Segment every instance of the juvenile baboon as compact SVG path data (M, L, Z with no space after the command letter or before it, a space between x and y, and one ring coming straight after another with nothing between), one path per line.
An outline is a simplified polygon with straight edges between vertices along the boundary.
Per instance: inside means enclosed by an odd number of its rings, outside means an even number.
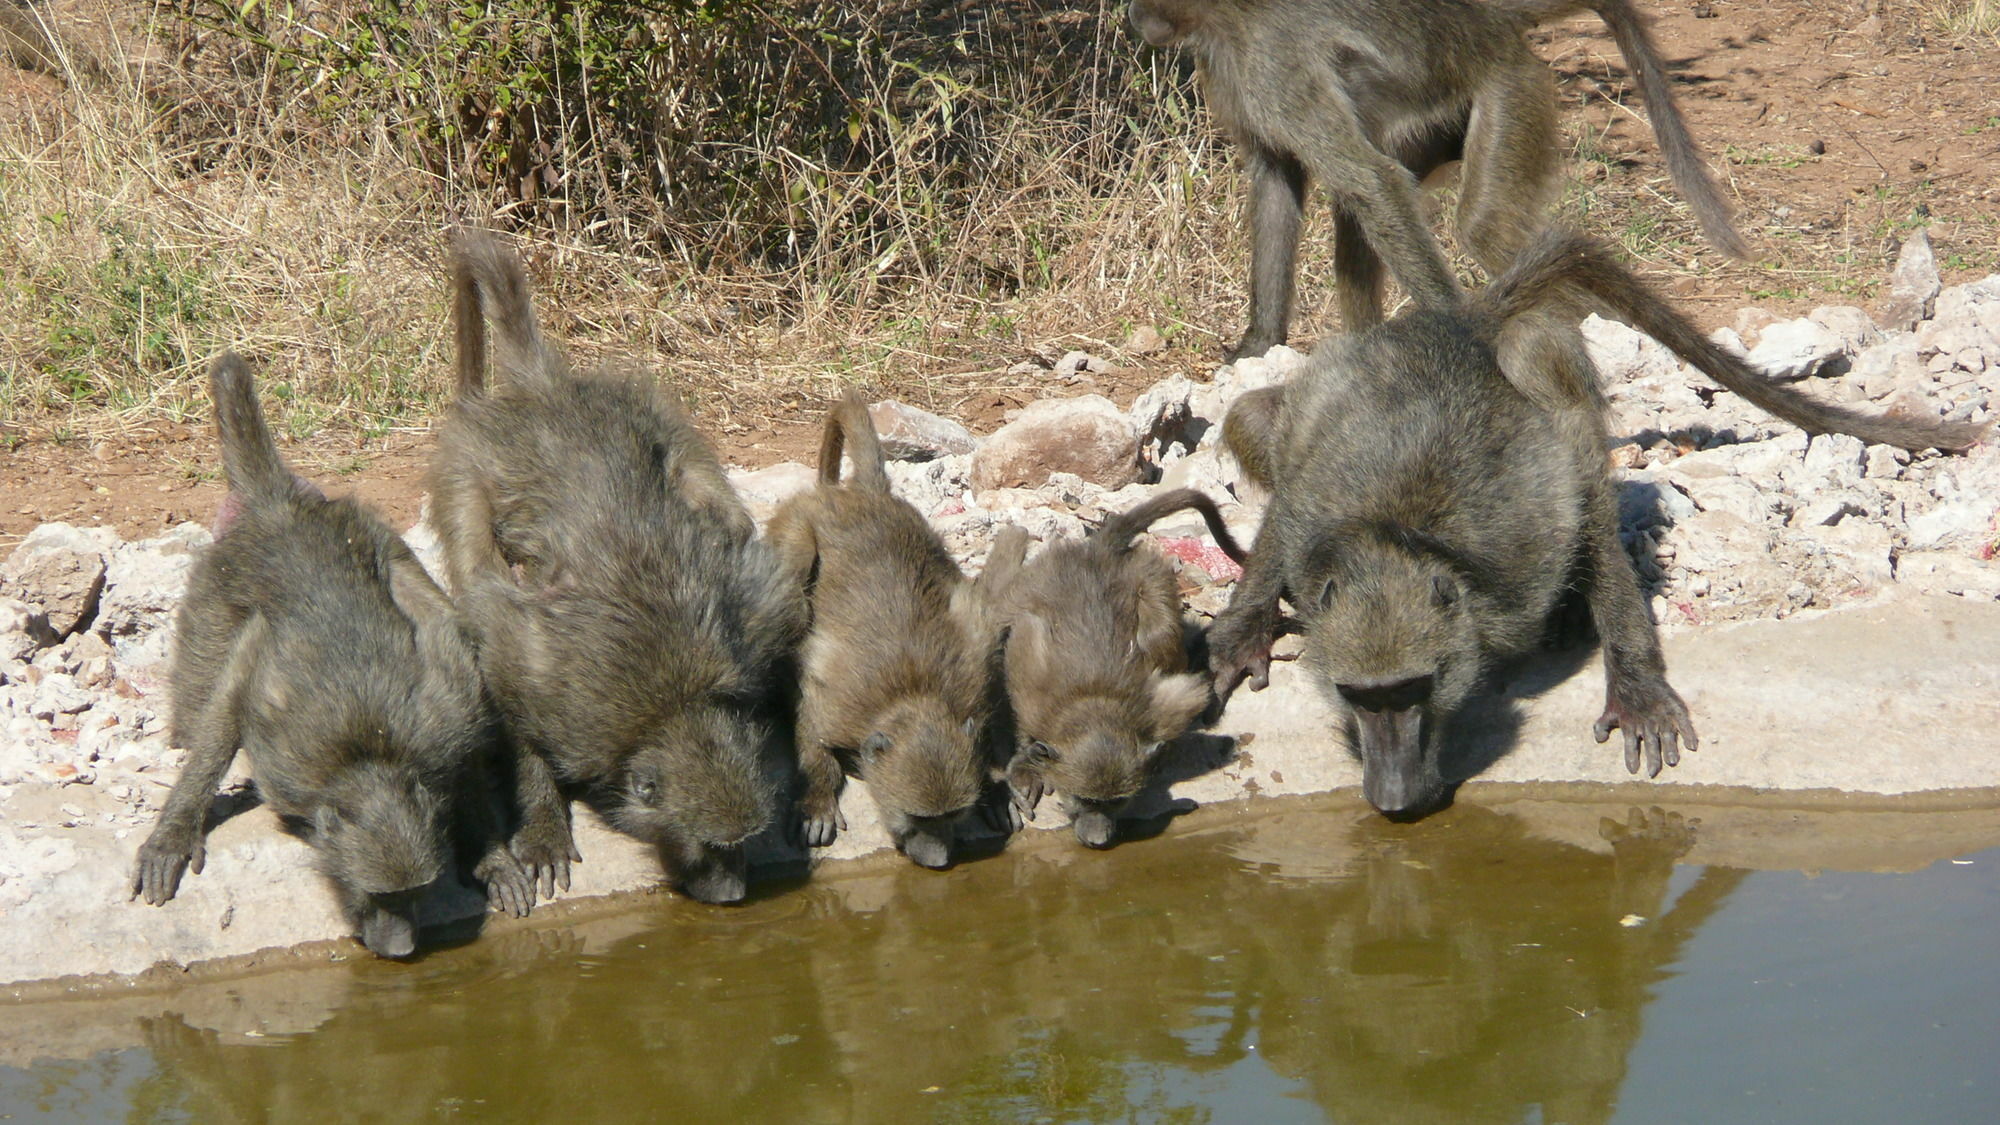
M1356 724L1366 797L1385 814L1419 816L1447 795L1437 756L1454 718L1495 660L1531 649L1565 589L1580 591L1601 637L1608 693L1594 732L1600 742L1621 728L1628 769L1656 774L1697 741L1685 704L1666 682L1662 653L1618 533L1617 488L1608 470L1604 398L1575 331L1539 312L1568 286L1589 293L1720 383L1764 410L1815 433L1842 433L1908 448L1960 449L1981 437L1985 427L1869 416L1809 400L1715 345L1591 241L1556 230L1542 237L1462 311L1420 310L1322 347L1292 383L1243 397L1225 424L1225 443L1274 495L1242 581L1208 637L1218 693L1224 698L1245 677L1264 687L1280 597L1289 601L1308 632L1304 665L1330 701L1344 705Z
M1500 272L1542 226L1544 214L1561 190L1554 88L1549 69L1529 50L1522 35L1535 25L1589 9L1603 18L1638 80L1671 176L1712 244L1733 257L1745 252L1728 207L1685 128L1657 50L1630 0L1133 0L1130 19L1146 41L1156 47L1183 45L1195 53L1210 110L1243 152L1250 178L1248 216L1252 243L1249 326L1230 356L1257 356L1287 339L1300 227L1309 184L1316 180L1334 196L1336 271L1345 330L1358 331L1381 321L1382 262L1420 308L1455 308L1457 288L1445 256L1422 222L1418 184L1439 167L1463 160L1455 225L1461 242L1488 273Z
M540 332L520 263L483 234L462 231L455 239L453 273L459 364L459 397L442 425L432 476L433 511L458 602L481 634L481 667L516 744L517 794L523 819L511 845L546 897L567 886L575 851L564 789L577 791L621 831L655 845L670 879L689 895L707 902L737 902L745 893L744 843L774 815L780 710L777 678L798 636L799 608L712 453L676 404L646 377L608 372L579 376ZM495 327L496 375L488 382L483 314Z
M803 648L796 739L805 785L800 811L800 834L807 846L826 847L846 825L838 803L846 771L865 779L892 840L916 863L933 869L948 865L956 822L981 799L992 762L983 737L991 703L993 635L976 595L937 535L916 508L892 494L876 431L860 398L851 392L829 410L821 446L818 485L780 505L767 530L794 587L808 596L811 622ZM841 483L843 446L853 461L853 477Z
M498 730L482 690L473 650L452 605L404 544L379 518L349 498L329 500L291 473L271 440L248 369L237 356L224 354L210 372L227 484L239 507L232 524L197 563L177 618L171 677L173 743L189 753L156 827L138 853L132 893L157 906L174 897L184 869L204 869L204 819L215 789L240 746L249 753L260 797L313 843L319 863L365 946L382 957L405 957L416 949L419 895L448 869L454 833L495 908L526 916L533 902L532 882L508 853L489 785Z
M982 582L990 585L998 619L1008 631L1003 655L1006 689L1019 742L1006 773L1017 817L1030 817L1046 789L1058 792L1079 841L1095 849L1112 846L1119 814L1143 785L1162 746L1183 734L1211 702L1207 677L1188 670L1181 603L1173 570L1157 550L1136 547L1133 538L1166 515L1191 508L1201 513L1221 549L1240 562L1244 558L1211 499L1190 488L1163 493L1106 521L1086 539L1056 541L1025 564L1026 532L1012 526L996 537Z

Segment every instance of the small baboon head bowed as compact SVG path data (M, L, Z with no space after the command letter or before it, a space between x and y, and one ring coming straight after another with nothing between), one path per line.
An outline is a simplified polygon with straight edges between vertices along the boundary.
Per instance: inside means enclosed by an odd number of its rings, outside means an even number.
M877 720L875 731L854 749L857 772L867 783L892 838L911 860L930 869L948 866L956 824L980 799L986 782L976 747L982 731L979 717L957 719L942 700L926 697L906 697L889 706Z
M358 928L365 946L380 957L403 958L415 953L419 923L416 907L423 891L446 870L450 855L443 800L412 771L373 762L346 769L327 789L313 812L311 827L319 864L336 889L350 921Z
M1147 782L1166 743L1187 729L1209 704L1208 686L1199 675L1147 673L1146 690L1074 699L1049 716L1008 766L1008 783L1030 810L1046 789L1056 791L1079 842L1094 848L1109 848L1116 840L1118 818Z
M721 706L691 706L675 714L601 786L596 805L618 831L654 843L671 882L684 893L700 901L719 904L741 902L747 890L744 844L772 821L776 806L775 784L763 766L763 745L770 735L763 725L728 713Z
M1362 761L1364 795L1374 807L1392 818L1417 818L1439 807L1449 796L1439 757L1446 727L1478 685L1481 649L1462 568L1419 532L1396 525L1355 529L1325 540L1313 555L1299 593L1299 611L1309 628L1304 664L1329 700L1338 700L1349 710L1351 741Z

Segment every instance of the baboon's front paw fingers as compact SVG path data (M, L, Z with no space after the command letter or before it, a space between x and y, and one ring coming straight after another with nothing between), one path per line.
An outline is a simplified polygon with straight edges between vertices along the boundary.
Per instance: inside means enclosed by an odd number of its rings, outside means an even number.
M1679 765L1682 743L1690 752L1698 749L1698 738L1684 703L1673 690L1661 682L1656 691L1645 692L1637 702L1627 702L1625 696L1613 695L1592 729L1596 741L1604 743L1614 727L1623 734L1625 763L1629 773L1638 773L1643 759L1648 777L1657 777L1664 767Z
M149 840L140 850L135 867L132 888L132 898L142 897L150 905L159 906L175 897L183 874L191 868L199 874L205 860L204 849L198 844L188 847L172 843L157 843Z
M847 828L844 816L838 808L837 802L815 802L802 811L800 837L807 847L817 848L831 846L839 832Z
M526 917L531 913L536 895L535 879L508 853L501 851L490 856L475 869L474 874L485 886L490 909L507 913L516 917Z
M553 899L558 889L567 892L571 885L570 864L582 860L565 825L523 828L511 842L509 850L532 885L538 885L540 897L545 900Z

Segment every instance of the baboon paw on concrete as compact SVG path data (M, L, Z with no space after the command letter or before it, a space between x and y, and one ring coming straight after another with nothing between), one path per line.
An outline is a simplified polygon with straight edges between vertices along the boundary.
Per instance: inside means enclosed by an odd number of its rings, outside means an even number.
M1296 253L1308 190L1315 181L1334 197L1335 271L1345 328L1354 332L1380 322L1384 267L1420 308L1456 308L1458 287L1441 249L1422 220L1418 184L1440 167L1462 160L1455 226L1461 242L1488 273L1499 273L1532 238L1561 190L1553 80L1546 65L1529 50L1523 34L1536 25L1589 9L1609 26L1643 96L1671 176L1709 240L1725 253L1742 258L1745 247L1730 222L1730 208L1683 123L1664 66L1636 7L1622 0L1134 0L1129 11L1134 28L1153 47L1185 47L1194 54L1210 110L1241 151L1250 177L1247 216L1252 243L1249 324L1229 358L1260 355L1287 339L1293 303Z
M676 402L642 374L575 374L560 349L542 336L521 263L484 234L463 230L454 237L452 273L460 391L442 426L432 474L433 512L455 594L480 637L480 664L512 740L519 822L511 846L545 898L569 887L571 865L582 861L571 831L568 798L579 795L618 830L655 846L670 883L703 902L736 902L745 894L743 845L771 821L787 763L782 682L802 627L801 607L708 447ZM488 321L492 324L493 376L488 378Z
M997 636L982 601L921 513L891 492L876 431L859 397L851 393L830 408L820 452L819 484L781 504L767 530L793 590L807 600L811 623L802 651L796 738L803 786L795 835L810 847L828 846L845 827L838 800L848 772L865 780L890 837L911 860L927 868L948 866L957 823L981 801L994 756L988 745ZM843 450L853 460L853 476L841 479Z
M1030 819L1046 791L1058 792L1079 842L1099 849L1115 843L1117 818L1146 783L1162 748L1189 728L1212 702L1207 678L1188 669L1183 611L1172 567L1158 551L1133 543L1137 535L1168 514L1191 509L1201 514L1223 551L1240 562L1245 558L1212 500L1195 490L1179 488L1110 518L1086 539L1057 541L1025 563L1026 534L1012 527L997 537L979 585L1004 636L1003 666L1008 706L1018 743L1004 772L1017 822Z
M1266 478L1274 493L1242 580L1207 636L1219 694L1265 683L1280 601L1290 602L1307 636L1302 666L1343 717L1363 764L1364 794L1385 815L1418 817L1450 799L1438 749L1494 662L1537 647L1553 612L1574 583L1601 638L1608 702L1592 729L1599 742L1620 730L1628 769L1654 775L1699 745L1686 705L1667 682L1662 654L1629 558L1619 541L1616 484L1608 471L1604 396L1576 331L1552 310L1582 291L1745 400L1812 433L1841 433L1905 448L1963 449L1988 433L1985 426L1870 415L1816 401L1721 349L1590 240L1558 230L1545 233L1487 288L1456 311L1420 310L1322 347L1296 378L1225 422L1225 440L1238 458Z
M417 947L420 900L456 860L486 887L492 908L524 916L533 904L528 876L506 851L503 824L491 790L497 729L478 676L474 652L458 614L401 540L380 519L350 499L328 499L286 467L270 437L246 366L225 354L211 371L226 481L236 506L233 521L197 563L177 618L172 667L172 739L190 753L158 822L137 857L132 894L158 906L175 897L184 872L205 867L204 821L213 793L239 746L248 750L260 794L268 805L307 839L347 918L370 950L385 957L408 957Z

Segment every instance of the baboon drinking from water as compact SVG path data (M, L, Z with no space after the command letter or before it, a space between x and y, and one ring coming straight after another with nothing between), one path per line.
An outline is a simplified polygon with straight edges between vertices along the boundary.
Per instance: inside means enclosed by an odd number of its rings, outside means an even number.
M1557 230L1544 236L1463 310L1421 310L1324 346L1289 384L1244 395L1225 421L1225 442L1250 474L1274 494L1241 584L1208 635L1217 690L1224 698L1245 676L1264 686L1281 596L1290 602L1307 630L1305 666L1331 702L1345 705L1355 725L1367 799L1386 814L1418 816L1447 797L1438 754L1452 722L1494 661L1532 649L1560 595L1572 588L1583 596L1602 642L1608 692L1595 737L1623 730L1627 768L1656 774L1697 741L1686 707L1666 681L1661 650L1618 533L1617 486L1609 472L1604 398L1576 332L1538 312L1563 291L1585 291L1751 404L1815 433L1841 433L1907 448L1961 449L1979 438L1985 427L1870 416L1814 402L1723 351L1590 241ZM1504 372L1494 349L1511 338Z
M689 895L708 902L737 902L745 893L744 842L771 821L777 797L778 675L796 640L800 609L712 453L677 405L646 378L608 373L579 376L540 332L519 262L483 234L460 233L453 266L459 354L459 397L442 425L431 483L436 523L459 603L480 631L482 668L514 738L522 822L511 845L547 897L568 884L575 851L563 788L575 788L619 830L655 845L670 878ZM482 308L495 327L496 374L487 381Z
M1335 196L1335 264L1345 329L1355 332L1381 321L1382 262L1420 307L1446 307L1457 292L1449 264L1421 218L1418 184L1440 166L1463 159L1455 227L1462 243L1485 270L1498 274L1533 237L1560 188L1554 91L1549 69L1528 49L1522 34L1535 25L1589 9L1606 21L1642 92L1669 171L1710 241L1730 256L1744 255L1725 201L1685 128L1657 50L1630 0L1133 0L1130 20L1150 45L1185 45L1195 53L1210 110L1240 148L1248 165L1252 271L1249 326L1231 356L1255 356L1286 340L1293 296L1296 249L1308 187L1315 180Z
M1024 564L1027 534L1012 526L996 537L982 582L1008 631L1003 661L1007 693L1020 743L1006 771L1017 816L1030 816L1046 789L1059 793L1079 842L1101 849L1114 843L1118 815L1144 784L1162 746L1183 734L1211 702L1207 677L1188 670L1181 603L1173 570L1158 551L1134 545L1134 537L1168 514L1192 508L1202 515L1220 547L1239 563L1244 558L1211 499L1192 489L1178 489L1112 517L1086 539L1056 541Z
M767 532L794 583L809 599L811 623L802 651L796 742L804 778L800 832L808 846L829 846L846 823L837 803L848 770L865 780L893 840L915 863L935 869L948 865L956 823L982 798L991 765L984 738L993 680L991 632L974 591L925 517L892 493L875 427L859 397L850 393L828 411L816 487L787 500L772 518ZM855 466L850 482L840 482L843 447Z
M261 798L310 840L351 924L377 955L403 958L416 950L419 896L449 868L455 834L494 907L525 916L533 905L533 884L508 853L489 786L498 729L482 691L474 651L451 604L407 547L380 519L349 498L328 500L286 467L265 424L249 372L239 357L224 355L210 374L233 518L195 567L177 619L172 668L172 738L189 756L152 834L139 851L132 892L157 906L174 897L184 870L203 870L205 818L212 796L240 745L249 753Z

